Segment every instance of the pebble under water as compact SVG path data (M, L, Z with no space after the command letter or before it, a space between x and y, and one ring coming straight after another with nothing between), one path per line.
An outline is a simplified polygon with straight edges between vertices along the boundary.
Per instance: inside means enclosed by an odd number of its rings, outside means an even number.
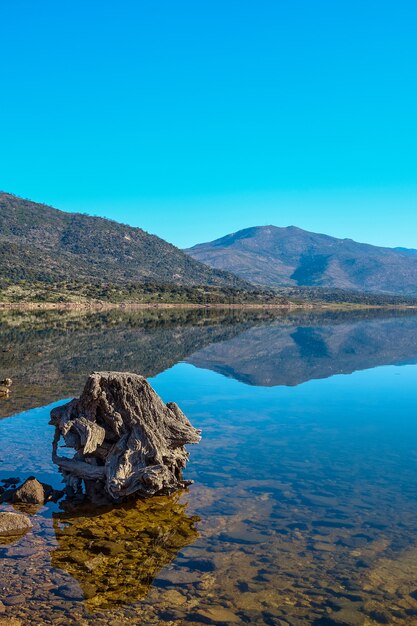
M0 440L0 479L33 475L59 489L61 477L51 462L52 427L48 425L50 408L80 392L87 374L94 369L130 370L147 376L164 401L176 401L195 426L204 430L201 444L189 448L191 457L184 476L196 481L187 491L115 507L96 507L64 501L28 511L35 526L21 538L0 541L0 623L19 624L171 624L250 624L266 626L417 624L417 316L309 314L288 316L243 314L170 314L64 316L37 314L1 315L0 336L4 350L0 374L14 379L13 397L1 401ZM4 503L0 510L16 510Z

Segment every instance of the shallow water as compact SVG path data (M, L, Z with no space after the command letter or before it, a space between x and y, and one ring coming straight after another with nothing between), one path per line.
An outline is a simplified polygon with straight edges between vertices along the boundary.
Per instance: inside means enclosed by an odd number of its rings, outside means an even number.
M1 344L4 348L0 378L9 375L16 380L12 397L2 402L0 422L0 477L35 475L59 488L61 478L50 461L52 429L48 424L50 404L78 393L88 372L95 369L123 369L145 374L165 401L175 400L204 435L200 445L190 447L191 457L185 475L195 481L187 492L111 509L74 508L66 502L33 511L34 529L18 541L0 545L0 611L27 624L210 624L302 625L417 624L417 316L311 314L287 316L171 312L167 314L67 316L36 314L3 315L0 319Z

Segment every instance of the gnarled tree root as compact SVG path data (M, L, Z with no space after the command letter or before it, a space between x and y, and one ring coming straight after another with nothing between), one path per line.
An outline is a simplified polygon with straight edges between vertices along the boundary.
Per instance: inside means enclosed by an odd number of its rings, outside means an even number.
M186 485L181 476L189 456L184 445L199 442L201 431L195 429L175 403L164 404L145 378L135 374L116 372L95 372L90 375L80 397L52 410L50 424L55 426L52 459L60 467L69 495L82 491L82 480L85 485L87 496L96 503L102 498L115 502L119 502L134 494L143 497L169 493ZM75 449L73 459L58 455L58 449L62 437L67 447Z

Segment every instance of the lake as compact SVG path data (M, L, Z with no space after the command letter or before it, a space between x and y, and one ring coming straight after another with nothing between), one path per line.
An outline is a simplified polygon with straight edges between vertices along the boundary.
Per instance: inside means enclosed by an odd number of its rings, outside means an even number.
M266 626L417 624L417 317L405 312L306 312L154 310L138 313L118 311L87 313L49 311L0 313L0 376L14 379L11 397L0 401L0 479L18 476L23 480L31 475L60 488L60 476L51 460L52 427L47 424L51 407L79 394L90 371L123 370L144 374L164 401L176 401L195 427L203 429L201 444L189 447L190 460L183 477L195 480L187 491L123 506L94 508L65 501L31 511L34 528L21 539L0 543L0 617L16 618L23 624L171 624L250 624Z

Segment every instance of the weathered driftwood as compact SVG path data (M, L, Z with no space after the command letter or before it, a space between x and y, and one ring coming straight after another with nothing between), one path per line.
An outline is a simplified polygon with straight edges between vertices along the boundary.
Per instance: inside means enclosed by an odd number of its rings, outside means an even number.
M194 428L175 403L164 404L145 378L135 374L115 372L96 372L90 375L80 398L52 410L50 423L55 426L52 459L60 468L70 493L81 491L81 481L84 481L87 495L94 501L105 495L112 501L120 501L134 493L145 498L158 493L168 493L186 485L181 476L189 455L183 446L200 441L200 431ZM58 446L62 436L66 446L76 449L76 453L72 459L58 455Z

